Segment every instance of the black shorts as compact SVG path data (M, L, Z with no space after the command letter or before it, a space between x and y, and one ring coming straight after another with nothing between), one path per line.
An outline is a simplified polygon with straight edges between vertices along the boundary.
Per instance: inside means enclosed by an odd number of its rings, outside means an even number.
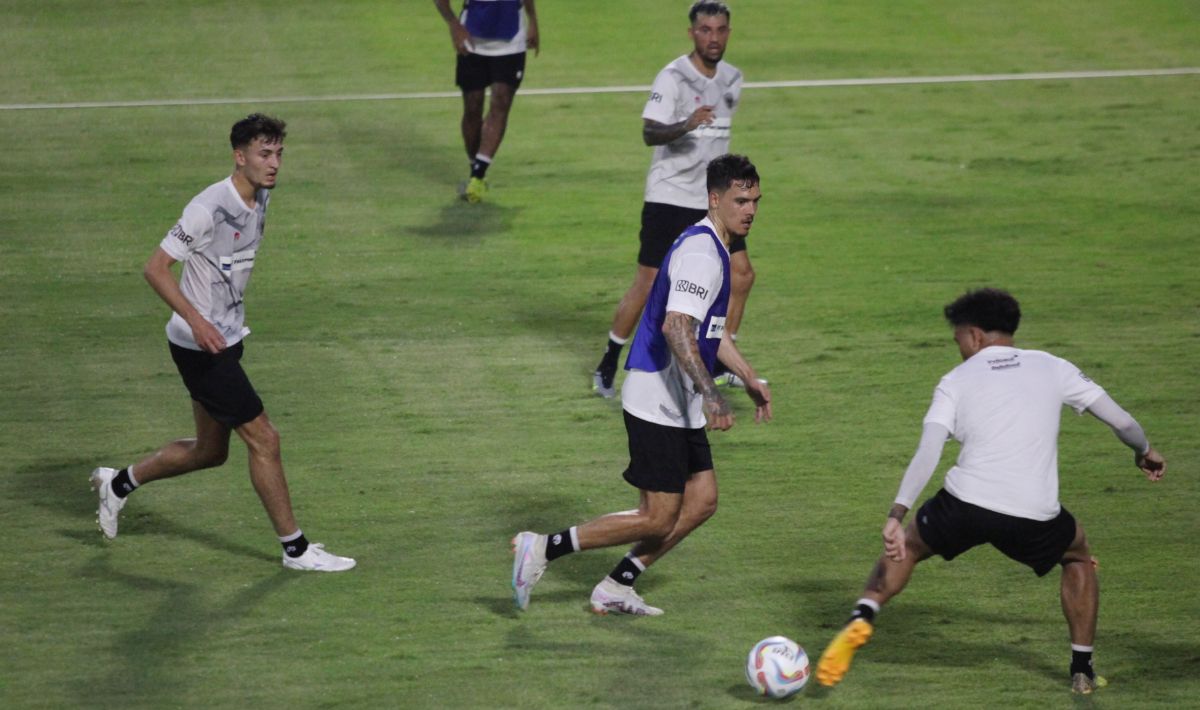
M682 207L663 203L644 202L641 216L640 245L638 264L652 268L659 268L671 246L684 230L707 217L707 210ZM730 254L747 249L745 236L733 239L729 248Z
M240 362L244 345L240 342L216 355L205 352L183 348L169 342L171 355L193 400L200 403L213 419L234 429L256 418L264 412L264 406L242 368Z
M482 90L495 83L502 83L510 85L516 90L520 85L524 75L526 52L496 56L487 56L470 53L457 56L456 73L456 84L463 92Z
M667 426L643 420L622 410L627 433L630 456L630 463L623 476L628 483L642 490L658 492L683 493L686 483L693 474L712 469L713 465L710 446L704 428L688 429Z
M1076 536L1076 520L1064 507L1053 520L1040 521L1003 514L962 501L942 489L919 509L916 520L921 537L931 550L945 559L950 560L971 548L987 542L1009 558L1031 567L1038 576L1044 576L1060 562Z

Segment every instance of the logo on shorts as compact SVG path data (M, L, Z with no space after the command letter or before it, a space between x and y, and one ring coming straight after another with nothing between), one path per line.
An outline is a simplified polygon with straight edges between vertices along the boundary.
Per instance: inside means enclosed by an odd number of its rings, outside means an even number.
M701 299L707 299L709 290L684 279L681 279L676 282L675 291L680 292L687 293L695 295Z

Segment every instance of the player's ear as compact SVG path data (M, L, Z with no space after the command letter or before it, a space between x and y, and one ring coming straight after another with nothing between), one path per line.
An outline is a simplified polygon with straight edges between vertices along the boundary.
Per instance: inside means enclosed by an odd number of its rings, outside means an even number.
M718 206L720 198L720 193L710 190L708 193L708 197L709 209L714 209Z

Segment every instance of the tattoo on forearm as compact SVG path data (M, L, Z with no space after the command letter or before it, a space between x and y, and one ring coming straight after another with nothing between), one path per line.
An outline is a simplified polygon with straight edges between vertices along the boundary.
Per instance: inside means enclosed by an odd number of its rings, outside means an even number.
M644 142L650 145L661 145L671 142L684 135L688 132L686 128L687 121L685 120L674 124L664 124L653 122L644 124L643 132Z
M896 519L898 522L902 522L909 508L899 504L894 504L888 513L888 517Z
M705 399L710 399L718 404L718 414L725 414L729 412L729 406L718 390L701 358L694 334L698 323L697 319L685 314L670 311L666 316L664 331L669 346L684 372L691 378L697 389Z

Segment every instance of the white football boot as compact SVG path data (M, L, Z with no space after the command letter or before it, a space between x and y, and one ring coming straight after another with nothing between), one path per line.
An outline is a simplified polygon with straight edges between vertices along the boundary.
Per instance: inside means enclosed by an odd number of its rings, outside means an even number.
M593 590L591 597L591 608L594 613L604 615L611 612L643 616L656 616L664 614L663 610L649 605L637 594L633 587L620 584L606 576Z
M90 479L92 489L97 493L98 501L97 519L98 527L107 538L111 539L117 537L118 527L118 516L128 499L116 496L111 485L111 481L119 471L115 469L106 467L98 467L91 472Z
M305 552L297 557L290 557L283 552L282 562L283 566L294 570L329 572L339 572L351 569L356 566L356 562L353 558L343 557L326 552L322 543L310 543Z
M525 531L517 534L512 540L514 559L512 573L512 585L514 602L519 610L527 610L529 603L530 593L534 585L539 581L545 570L548 563L546 557L547 536Z

